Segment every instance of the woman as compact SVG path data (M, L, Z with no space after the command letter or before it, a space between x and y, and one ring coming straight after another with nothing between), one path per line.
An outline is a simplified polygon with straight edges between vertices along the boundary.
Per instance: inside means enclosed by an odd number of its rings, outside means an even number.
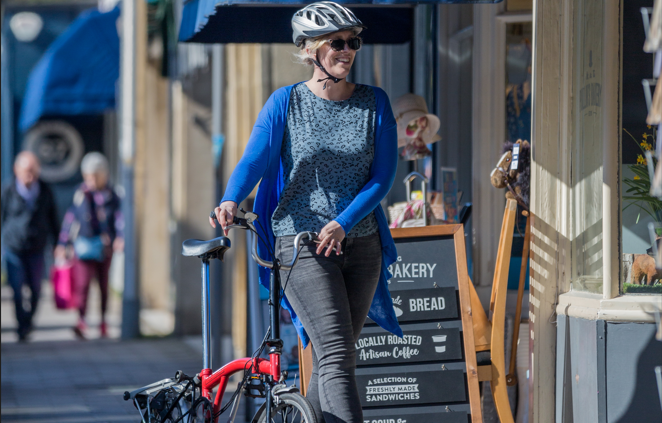
M74 296L79 313L79 320L73 331L81 339L85 339L87 327L86 320L87 301L91 279L96 276L101 291L101 313L100 336L106 338L108 334L105 317L108 300L108 288L109 272L113 251L123 250L122 223L119 197L108 185L109 164L104 155L96 152L86 154L81 163L81 170L84 181L75 192L72 204L65 215L55 255L59 259L64 259L68 256L74 255L73 274Z
M283 271L282 280L286 281L285 306L290 312L304 346L311 340L313 347L313 370L307 395L320 422L363 423L362 412L355 377L355 344L369 311L372 319L395 334L402 335L394 314L387 283L390 276L387 269L397 256L380 202L392 186L397 164L397 138L396 125L387 96L381 89L347 82L347 77L361 43L358 35L364 27L351 11L333 2L320 2L309 5L294 14L292 21L294 43L301 48L298 57L303 64L315 65L312 80L277 90L269 99L260 113L243 156L230 179L222 202L214 211L227 236L227 225L236 214L237 208L261 179L254 210L265 221L270 242L275 241L277 257L284 262L292 258L294 235L305 230L319 232L319 244L309 243L303 248L298 265L288 274ZM260 281L268 287L268 270L260 268ZM271 256L261 244L261 257L271 260Z

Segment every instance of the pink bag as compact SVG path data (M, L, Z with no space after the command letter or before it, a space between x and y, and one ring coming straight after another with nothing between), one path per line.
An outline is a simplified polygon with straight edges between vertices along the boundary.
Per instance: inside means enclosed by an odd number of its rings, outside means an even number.
M72 270L74 266L70 263L63 264L54 264L51 271L51 279L53 286L54 296L56 307L59 309L67 309L75 307L74 300Z

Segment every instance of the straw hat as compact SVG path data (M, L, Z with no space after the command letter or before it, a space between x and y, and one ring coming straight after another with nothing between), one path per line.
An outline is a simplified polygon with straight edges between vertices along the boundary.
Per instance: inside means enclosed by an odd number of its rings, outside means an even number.
M420 135L426 144L434 143L442 139L437 133L440 127L440 123L439 119L436 115L428 113L428 109L424 97L409 93L403 95L395 100L393 104L393 112L397 122L398 142L398 147L403 147L412 139L407 137L405 131L409 123L413 120L421 117L426 116L428 121L428 125L425 131Z

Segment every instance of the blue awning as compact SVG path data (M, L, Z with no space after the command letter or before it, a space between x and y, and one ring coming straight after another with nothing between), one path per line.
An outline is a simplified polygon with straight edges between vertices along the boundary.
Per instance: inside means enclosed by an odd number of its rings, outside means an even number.
M188 0L183 9L179 37L179 41L201 43L292 43L290 20L295 11L312 1L286 0ZM413 27L413 5L418 4L435 4L498 3L503 0L430 0L416 1L394 0L334 0L338 3L348 5L356 15L368 28L362 35L366 44L395 44L407 42L411 39Z
M32 71L28 80L19 123L21 131L26 131L41 118L48 115L69 115L98 114L115 107L116 82L119 76L119 41L117 21L121 11L116 7L113 11L102 13L95 9L84 12L52 43Z

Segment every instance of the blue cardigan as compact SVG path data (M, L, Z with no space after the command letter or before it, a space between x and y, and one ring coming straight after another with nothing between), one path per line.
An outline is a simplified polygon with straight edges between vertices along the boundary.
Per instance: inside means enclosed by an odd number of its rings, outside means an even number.
M397 258L397 252L380 201L388 194L395 176L397 165L397 129L388 97L382 89L373 86L376 99L376 118L375 155L370 172L371 178L350 205L335 219L347 233L357 223L374 210L382 243L382 269L379 281L368 316L385 329L401 337L402 332L394 312L391 296L388 287L388 280L392 276L388 268ZM275 245L275 239L271 227L271 217L278 203L284 185L283 172L280 154L283 140L292 85L278 89L269 98L259 114L242 157L229 179L222 202L231 201L240 204L250 193L261 179L254 206L254 212L258 215L267 234L270 245ZM285 296L283 305L290 313L294 325L305 349L309 342L309 338L300 320ZM270 269L259 266L259 282L268 289ZM265 245L258 243L258 254L268 261L274 260Z

